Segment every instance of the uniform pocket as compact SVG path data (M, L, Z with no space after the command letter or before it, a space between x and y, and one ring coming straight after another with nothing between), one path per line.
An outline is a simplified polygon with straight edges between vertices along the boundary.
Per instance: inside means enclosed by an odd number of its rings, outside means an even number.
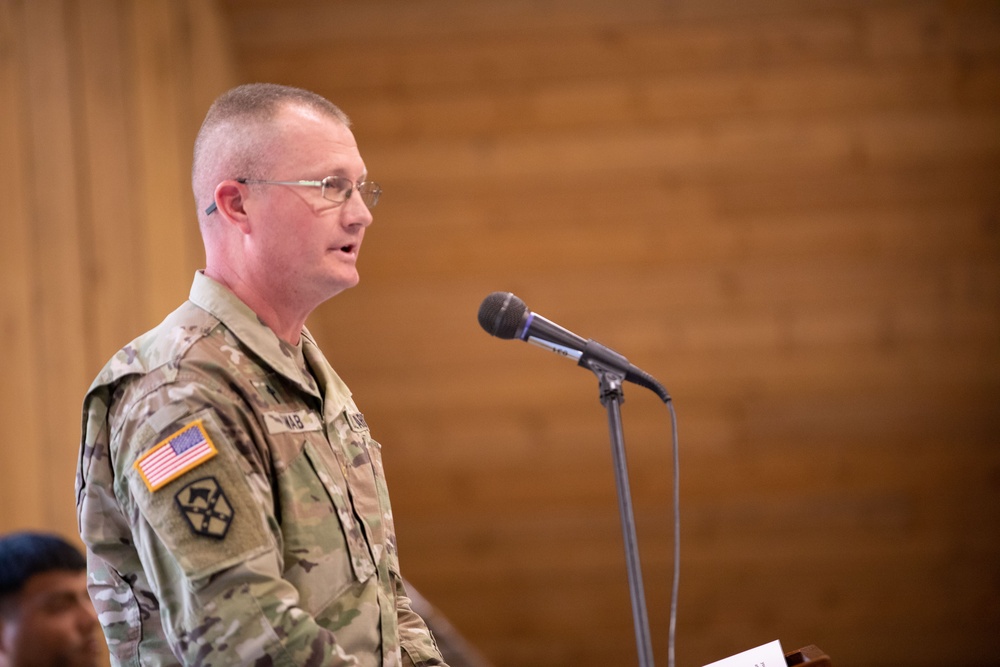
M350 507L344 486L338 482L339 474L327 465L313 443L306 441L302 455L296 458L281 475L280 494L285 577L300 591L302 606L312 614L317 614L347 590L370 579L376 571L367 543Z

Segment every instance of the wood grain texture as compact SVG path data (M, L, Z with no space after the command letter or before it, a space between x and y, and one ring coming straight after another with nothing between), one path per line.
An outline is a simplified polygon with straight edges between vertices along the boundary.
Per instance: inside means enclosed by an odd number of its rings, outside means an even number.
M0 51L0 101L4 122L0 123L0 172L6 195L0 199L0 216L4 221L4 239L0 246L0 304L2 345L5 369L11 380L0 384L0 405L8 428L4 445L0 449L0 470L5 471L0 486L0 506L4 530L25 528L45 522L44 499L45 494L43 454L38 446L41 441L41 397L38 391L43 382L35 365L38 353L35 333L38 315L34 307L35 275L31 254L31 227L28 223L29 200L27 168L31 161L24 130L29 112L24 85L25 70L21 66L26 57L21 28L24 22L23 2L0 3L0 41L5 47Z
M635 664L635 649L604 416L593 377L537 349L491 339L474 322L480 300L493 290L512 290L545 316L622 351L669 386L680 414L683 532L679 664L702 664L779 637L787 649L817 643L838 665L989 665L1000 648L1000 537L1000 463L996 406L1000 390L1000 11L990 2L638 2L619 7L604 1L369 3L345 15L312 2L226 1L245 80L277 80L321 91L350 113L369 172L386 187L361 257L362 284L320 308L311 324L384 444L406 575L500 666ZM656 655L664 661L670 570L668 421L654 399L628 386L624 414Z
M82 393L90 382L85 366L83 285L79 204L81 175L75 152L75 89L71 53L73 41L65 4L58 0L24 3L24 31L33 38L25 39L25 60L28 64L25 92L29 113L23 128L31 158L27 172L30 241L28 259L33 270L33 307L37 313L33 332L38 342L32 368L38 379L39 438L33 449L41 459L41 474L35 482L42 488L42 509L46 517L55 517L74 505L73 483L78 457L62 455L73 450L79 441L79 423L57 417L78 411Z
M0 531L33 526L75 535L71 482L79 438L79 408L86 385L111 353L177 306L202 258L188 183L191 143L210 100L237 81L270 80L313 88L347 110L370 172L386 188L360 258L362 284L319 308L309 323L383 443L405 575L499 666L635 664L635 650L606 426L594 377L540 350L488 337L474 320L480 301L492 290L512 290L545 316L621 351L668 385L680 415L683 533L678 662L696 666L779 637L787 650L816 643L838 664L872 667L994 664L1000 651L1000 416L1000 10L994 1L796 0L511 0L382 0L350 6L318 0L11 1L0 4L0 171L5 238L0 247L4 447L0 448ZM671 563L669 422L654 396L629 386L623 411L655 653L664 663Z
M126 0L97 0L83 4L65 0L9 1L0 5L0 98L2 105L0 176L5 184L2 211L5 233L2 245L2 365L6 374L0 401L5 435L0 454L0 531L34 527L76 538L73 484L80 442L80 408L88 385L113 352L160 320L185 297L192 273L204 263L188 185L191 145L208 100L233 84L226 27L214 3L137 3ZM178 70L177 64L211 60L209 65Z

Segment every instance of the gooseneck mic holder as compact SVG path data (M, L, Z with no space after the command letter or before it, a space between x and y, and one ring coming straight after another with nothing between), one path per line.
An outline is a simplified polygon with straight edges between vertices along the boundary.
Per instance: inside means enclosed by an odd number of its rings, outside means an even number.
M516 338L539 346L576 361L596 374L600 384L600 400L607 410L618 499L624 542L635 632L640 667L653 667L653 657L629 483L620 408L624 398L621 383L628 381L650 389L669 405L671 399L663 386L647 373L631 364L624 356L592 340L587 340L528 310L523 301L510 292L494 292L483 301L478 314L480 325L491 335L506 339ZM673 615L672 611L670 643L671 649L670 662L673 666ZM676 560L675 556L675 573L674 600L676 600Z
M641 570L637 537L632 505L621 417L621 405L624 400L622 385L625 376L619 371L608 368L595 358L582 363L595 373L599 380L601 403L606 407L621 523L623 534L635 636L640 667L653 667L653 654Z

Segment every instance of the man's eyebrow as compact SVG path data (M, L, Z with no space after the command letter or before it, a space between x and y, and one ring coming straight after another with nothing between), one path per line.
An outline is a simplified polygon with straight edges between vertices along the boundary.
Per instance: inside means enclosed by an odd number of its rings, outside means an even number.
M74 591L62 590L58 590L54 591L49 591L42 594L41 601L43 605L47 605L60 604L74 601L78 598L78 593Z
M341 167L332 170L326 173L326 176L336 176L346 178L349 180L351 180L346 168ZM359 179L357 183L365 182L368 178L368 173L365 169L361 174Z

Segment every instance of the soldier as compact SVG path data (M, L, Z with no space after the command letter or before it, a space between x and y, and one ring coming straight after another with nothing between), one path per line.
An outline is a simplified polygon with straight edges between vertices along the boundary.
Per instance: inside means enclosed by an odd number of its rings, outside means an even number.
M357 257L382 189L370 179L345 115L329 101L308 91L270 84L249 84L224 93L210 108L195 142L192 183L206 255L206 269L195 274L189 299L157 327L120 350L99 374L84 400L84 431L77 488L79 522L88 553L90 589L115 665L444 665L425 623L412 610L401 577L381 452L351 394L321 352L303 323L316 306L358 282Z
M23 531L0 537L0 667L95 667L98 663L99 641L95 611L88 596L84 557L75 547L56 535Z

